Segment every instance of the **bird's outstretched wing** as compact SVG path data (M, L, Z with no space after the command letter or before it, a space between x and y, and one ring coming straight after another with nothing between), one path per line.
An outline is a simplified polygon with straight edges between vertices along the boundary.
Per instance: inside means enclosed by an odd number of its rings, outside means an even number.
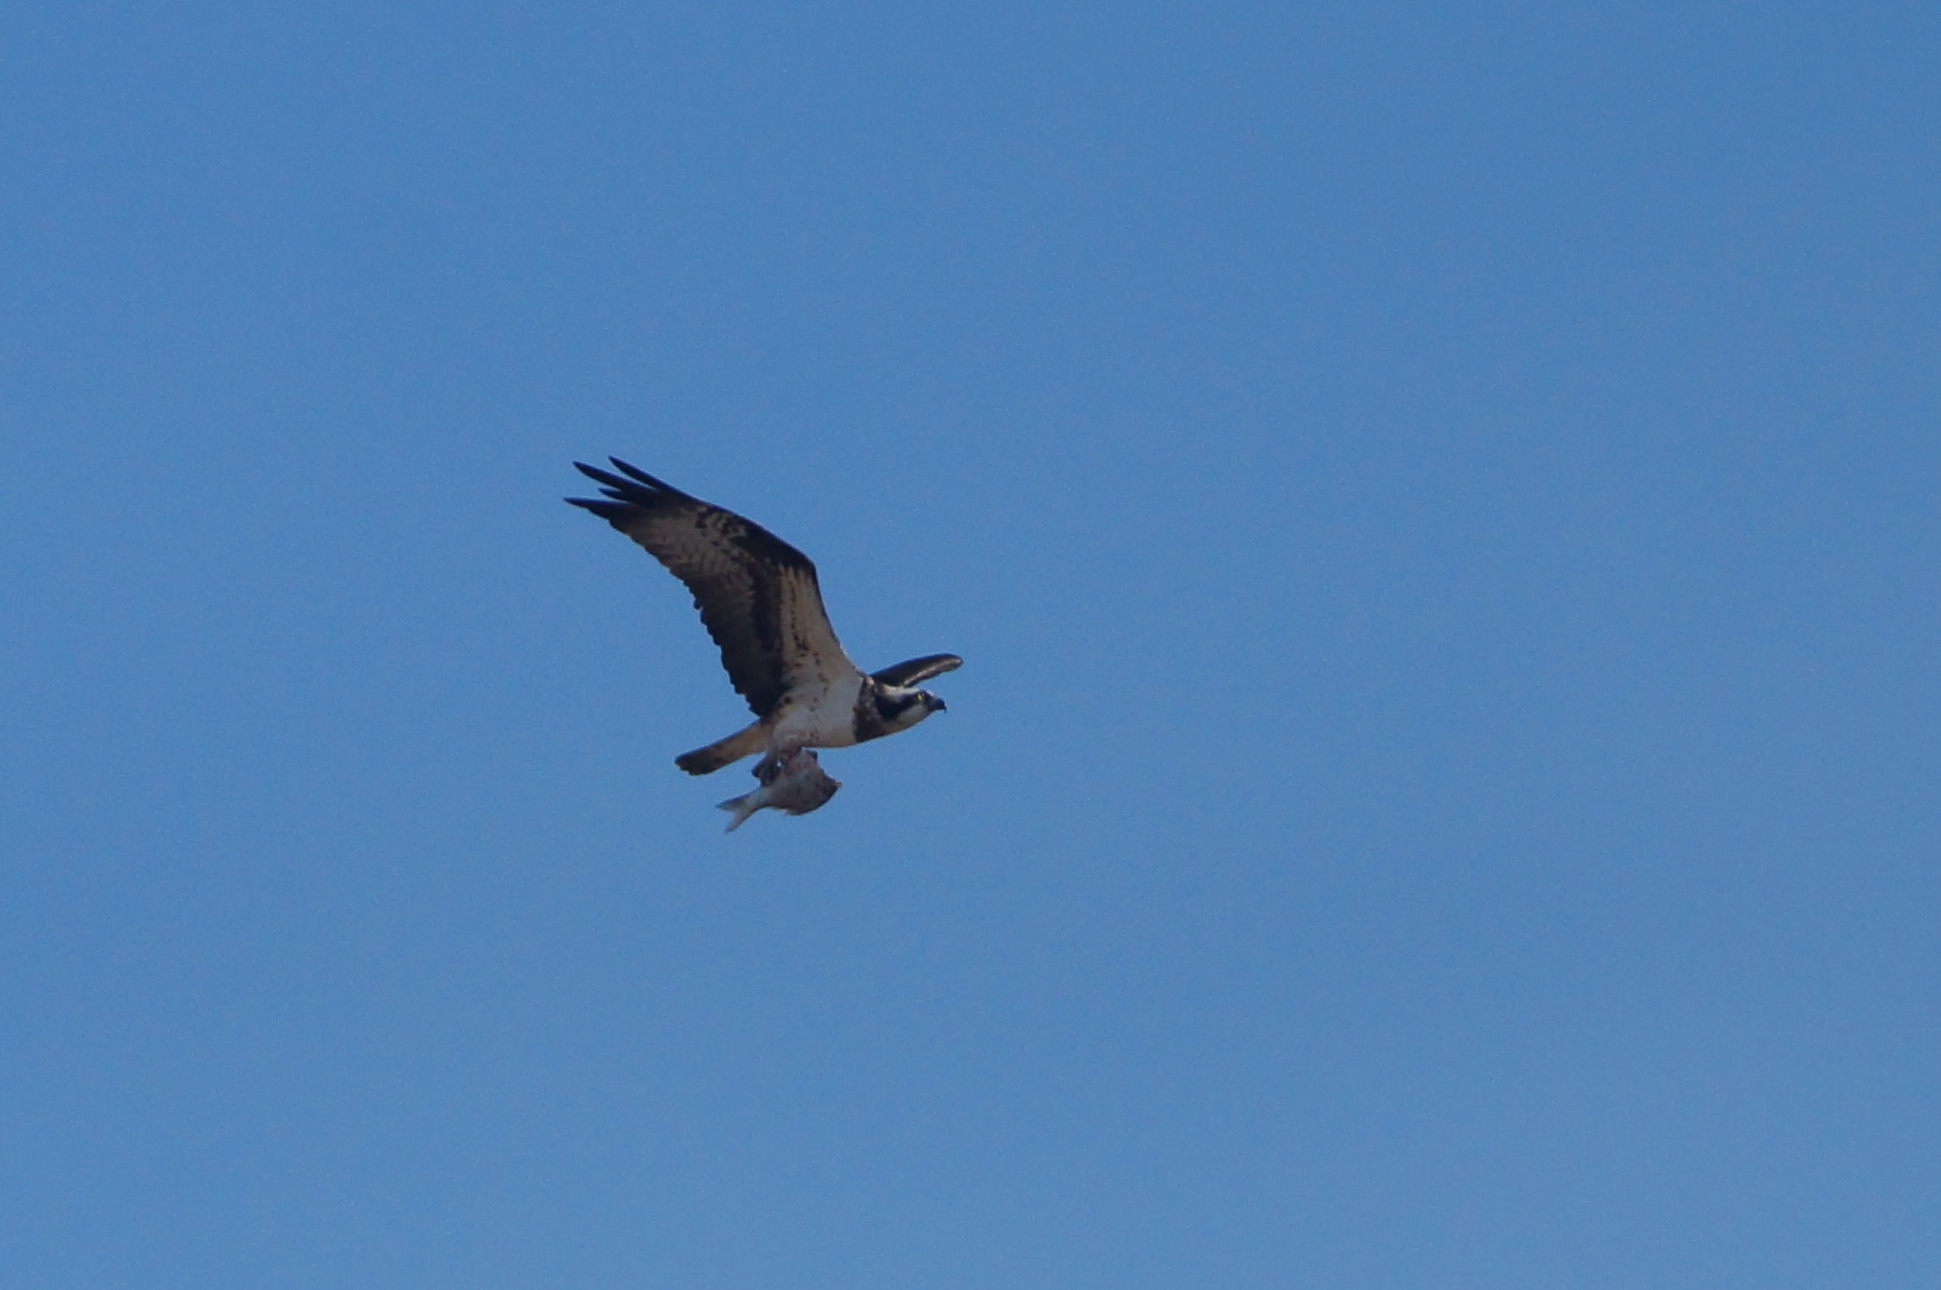
M733 685L758 717L766 718L788 689L816 678L832 681L845 671L857 671L837 640L824 609L814 565L803 553L748 519L684 493L617 458L608 459L627 479L576 461L577 469L603 486L604 499L567 498L570 503L595 513L649 552L687 586Z
M960 667L964 661L961 657L951 654L937 654L920 657L902 662L871 674L874 680L887 686L906 687Z

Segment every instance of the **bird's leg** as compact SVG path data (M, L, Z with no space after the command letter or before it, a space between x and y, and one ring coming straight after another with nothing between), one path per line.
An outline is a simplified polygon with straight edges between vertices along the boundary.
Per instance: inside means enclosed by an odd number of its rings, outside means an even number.
M786 765L801 749L801 745L791 742L781 742L771 746L756 766L753 773L763 785L769 784L782 774Z

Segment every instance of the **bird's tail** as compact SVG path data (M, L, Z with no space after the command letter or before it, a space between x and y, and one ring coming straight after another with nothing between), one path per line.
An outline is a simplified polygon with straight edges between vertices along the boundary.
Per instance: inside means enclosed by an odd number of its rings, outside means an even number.
M767 735L759 721L733 734L704 747L683 754L676 758L676 764L682 770L693 775L709 774L744 757L764 751L767 746Z
M733 813L734 817L725 830L731 832L738 828L760 808L755 799L760 795L760 789L747 794L721 802L717 809Z

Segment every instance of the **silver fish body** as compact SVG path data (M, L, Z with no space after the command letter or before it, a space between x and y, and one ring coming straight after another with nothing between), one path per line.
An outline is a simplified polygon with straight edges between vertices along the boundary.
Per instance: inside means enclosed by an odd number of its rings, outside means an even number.
M726 830L732 832L760 809L771 808L793 815L805 814L818 809L829 801L841 785L821 768L815 751L804 747L764 773L759 766L755 774L764 781L755 791L720 803L718 808L734 815Z

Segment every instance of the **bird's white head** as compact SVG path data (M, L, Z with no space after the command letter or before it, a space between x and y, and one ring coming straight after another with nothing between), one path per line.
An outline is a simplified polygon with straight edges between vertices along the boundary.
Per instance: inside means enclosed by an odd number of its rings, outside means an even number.
M878 692L877 703L878 713L889 731L903 730L915 725L934 712L947 710L944 700L931 692L911 687L895 687L885 686Z

